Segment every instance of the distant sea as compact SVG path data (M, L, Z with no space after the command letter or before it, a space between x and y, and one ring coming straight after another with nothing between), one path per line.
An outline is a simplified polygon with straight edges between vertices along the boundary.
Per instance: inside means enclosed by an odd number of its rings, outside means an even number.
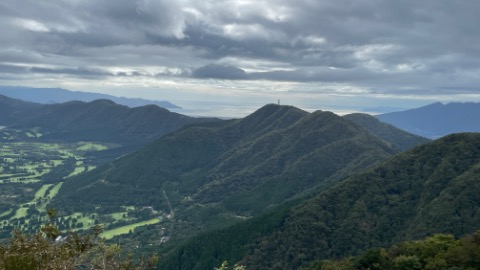
M193 117L216 117L224 119L238 118L242 118L252 113L256 110L263 106L265 104L251 105L222 104L214 103L203 102L201 103L193 104L179 105L183 109L168 109L171 111Z

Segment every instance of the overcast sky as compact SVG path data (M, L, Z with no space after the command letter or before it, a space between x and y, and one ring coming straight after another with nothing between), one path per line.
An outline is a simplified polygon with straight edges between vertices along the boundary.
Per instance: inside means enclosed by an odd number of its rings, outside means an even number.
M1 0L0 8L0 85L10 85L44 87L60 87L72 90L98 92L122 96L167 100L183 107L186 113L204 115L243 116L266 103L280 102L310 110L319 109L338 112L359 111L376 112L421 106L436 101L480 101L480 1L472 0L382 0L272 0L268 1L252 0L177 0Z

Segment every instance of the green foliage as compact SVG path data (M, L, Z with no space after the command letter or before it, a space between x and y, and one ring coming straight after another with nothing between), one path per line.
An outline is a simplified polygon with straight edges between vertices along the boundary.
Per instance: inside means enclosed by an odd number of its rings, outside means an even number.
M227 228L217 230L200 234L189 239L163 256L159 262L159 269L211 269L221 264L225 260L233 262L237 262L241 261L244 255L250 252L255 245L255 241L259 236L271 233L281 227L289 208L299 203L293 201L276 208L261 216L250 219L242 223L233 225Z
M158 256L153 256L139 260L134 260L132 257L123 255L119 246L115 244L111 245L107 245L101 241L96 237L101 232L101 228L95 228L93 237L90 235L81 235L74 233L69 233L63 238L59 229L53 223L48 223L41 228L41 232L39 232L33 236L26 235L18 231L14 231L13 236L9 243L0 246L0 269L5 270L15 270L19 269L26 270L37 270L41 269L62 270L86 269L99 270L121 270L154 269L158 260ZM56 210L49 210L48 212L53 221Z
M0 117L5 119L2 124L14 129L30 129L34 127L41 128L44 134L38 138L25 138L45 141L50 140L56 140L73 142L84 141L100 141L110 143L119 143L125 145L141 145L153 139L179 129L186 125L211 121L218 121L218 119L197 118L189 117L174 113L160 107L152 105L130 108L126 106L120 105L108 100L98 100L90 102L71 101L59 104L37 105L33 106L29 103L20 103L16 100L3 97L0 101L0 106L3 102L6 117Z
M332 258L353 255L372 247L389 245L396 242L421 238L433 233L453 233L456 237L475 231L480 221L479 207L480 203L480 169L478 165L480 161L480 134L455 134L399 155L384 164L365 173L353 176L334 187L323 192L313 199L299 207L292 209L282 228L274 233L261 239L255 250L249 255L245 264L247 268L251 266L277 269L298 267L318 258ZM398 264L416 268L415 258L407 257L399 258Z
M424 270L473 269L477 269L480 264L480 230L475 233L464 237L458 240L452 235L444 234L437 234L422 240L405 242L391 246L390 248L370 249L361 255L336 261L318 261L307 267L301 268L304 270L325 270L329 269L362 270L386 269L399 270L409 270L413 269Z
M214 268L214 270L229 270L230 268L228 266L228 262L226 261L225 260L219 268ZM245 267L237 264L235 264L232 270L245 270Z
M366 129L372 134L382 140L386 141L394 147L402 151L405 151L415 147L416 146L429 142L430 140L407 132L399 129L389 124L381 122L373 116L367 114L357 113L346 115L343 117Z
M480 222L480 166L480 134L456 134L401 154L377 167L350 177L338 184L325 190L307 202L292 208L284 208L282 214L270 222L262 219L267 216L261 216L225 229L214 231L188 241L178 249L161 260L179 263L186 268L175 265L175 269L206 269L194 264L205 260L217 259L213 265L219 265L223 259L240 262L248 268L261 269L296 269L318 259L336 258L358 254L372 247L380 247L403 241L422 238L433 233L448 233L459 236L476 231ZM431 256L432 250L416 246L411 247L412 252L397 259L396 263L399 268L418 267L418 261L414 256ZM369 269L390 269L384 266L387 254L380 249L371 251L358 262L358 266L369 265ZM428 246L436 250L449 248L453 238L437 236L428 240ZM251 224L263 225L261 231ZM234 246L233 251L223 245ZM436 261L434 265L441 265L442 261ZM342 261L343 266L348 267L346 262ZM275 216L273 211L269 216Z

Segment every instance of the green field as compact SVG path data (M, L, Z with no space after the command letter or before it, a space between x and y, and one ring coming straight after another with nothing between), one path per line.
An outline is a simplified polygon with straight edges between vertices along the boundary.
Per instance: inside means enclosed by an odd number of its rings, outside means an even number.
M113 220L118 221L126 218L124 216L128 215L128 212L117 212L113 213L109 214L109 215Z
M96 165L92 156L92 151L98 151L108 149L106 145L96 143L86 142L62 144L58 143L20 142L2 142L0 146L0 203L10 210L5 210L0 215L0 233L3 237L10 235L10 231L2 231L4 227L11 231L11 226L27 230L33 218L36 227L38 222L46 219L46 209L51 200L58 194L65 178L79 174L85 171L94 169ZM95 213L83 213L79 219L71 218L69 222L74 221L72 229L88 229L94 225L94 221L91 217ZM38 137L43 135L34 130L22 134L28 137ZM111 217L116 221L120 217L117 213ZM88 149L89 157L83 156ZM50 173L54 173L54 178L49 178ZM61 222L66 222L67 217L63 217ZM72 226L65 223L64 225Z
M3 208L0 214L0 239L10 238L13 228L31 232L37 231L47 219L47 207L60 191L63 184L70 177L95 169L99 163L96 159L94 152L106 150L116 146L94 142L52 143L33 142L28 140L43 136L36 129L27 132L19 133L12 132L12 136L20 135L27 139L21 142L15 141L5 141L0 144L0 204ZM111 239L119 235L127 234L139 227L159 223L164 219L151 207L144 207L124 206L123 209L108 212L100 208L83 212L68 213L61 209L54 222L63 231L81 231L89 230L96 224L102 224L109 229L102 233L100 237Z
M18 219L25 218L27 216L27 212L28 208L26 208L22 207L22 208L17 209L15 215L10 219Z
M80 146L77 147L76 150L81 151L98 151L107 150L108 148L108 146L102 144L89 142L85 142L87 143L84 143Z
M116 236L120 235L127 234L131 231L133 232L134 229L138 227L155 224L162 222L160 218L154 218L149 220L148 220L128 225L123 226L116 228L108 230L100 234L100 238L101 237L107 240L111 239Z
M59 182L61 183L56 184L50 191L48 195L48 197L52 198L56 196L58 193L60 189L63 184L63 182Z
M35 194L34 201L35 201L41 198L45 197L47 190L52 186L54 185L52 184L46 184L42 186Z
M8 215L13 211L11 209L6 211L1 214L0 213L0 218L1 218Z
M79 166L75 167L74 171L69 174L66 178L72 177L81 173L85 171L85 167L83 166Z

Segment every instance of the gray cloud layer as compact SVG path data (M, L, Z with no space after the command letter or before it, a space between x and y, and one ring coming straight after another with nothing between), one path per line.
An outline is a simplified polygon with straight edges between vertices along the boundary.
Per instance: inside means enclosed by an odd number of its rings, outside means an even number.
M480 24L480 2L466 0L452 1L448 0L398 1L377 0L299 1L277 0L268 1L204 0L200 1L186 0L175 1L161 0L112 0L94 1L50 0L45 1L23 0L3 0L0 4L0 73L0 77L18 78L19 82L32 74L42 77L56 76L94 80L109 77L144 77L159 78L177 77L205 79L247 80L334 83L342 83L369 89L373 92L394 93L400 89L426 94L438 91L445 93L475 93L479 84L480 64L480 33L477 29Z

